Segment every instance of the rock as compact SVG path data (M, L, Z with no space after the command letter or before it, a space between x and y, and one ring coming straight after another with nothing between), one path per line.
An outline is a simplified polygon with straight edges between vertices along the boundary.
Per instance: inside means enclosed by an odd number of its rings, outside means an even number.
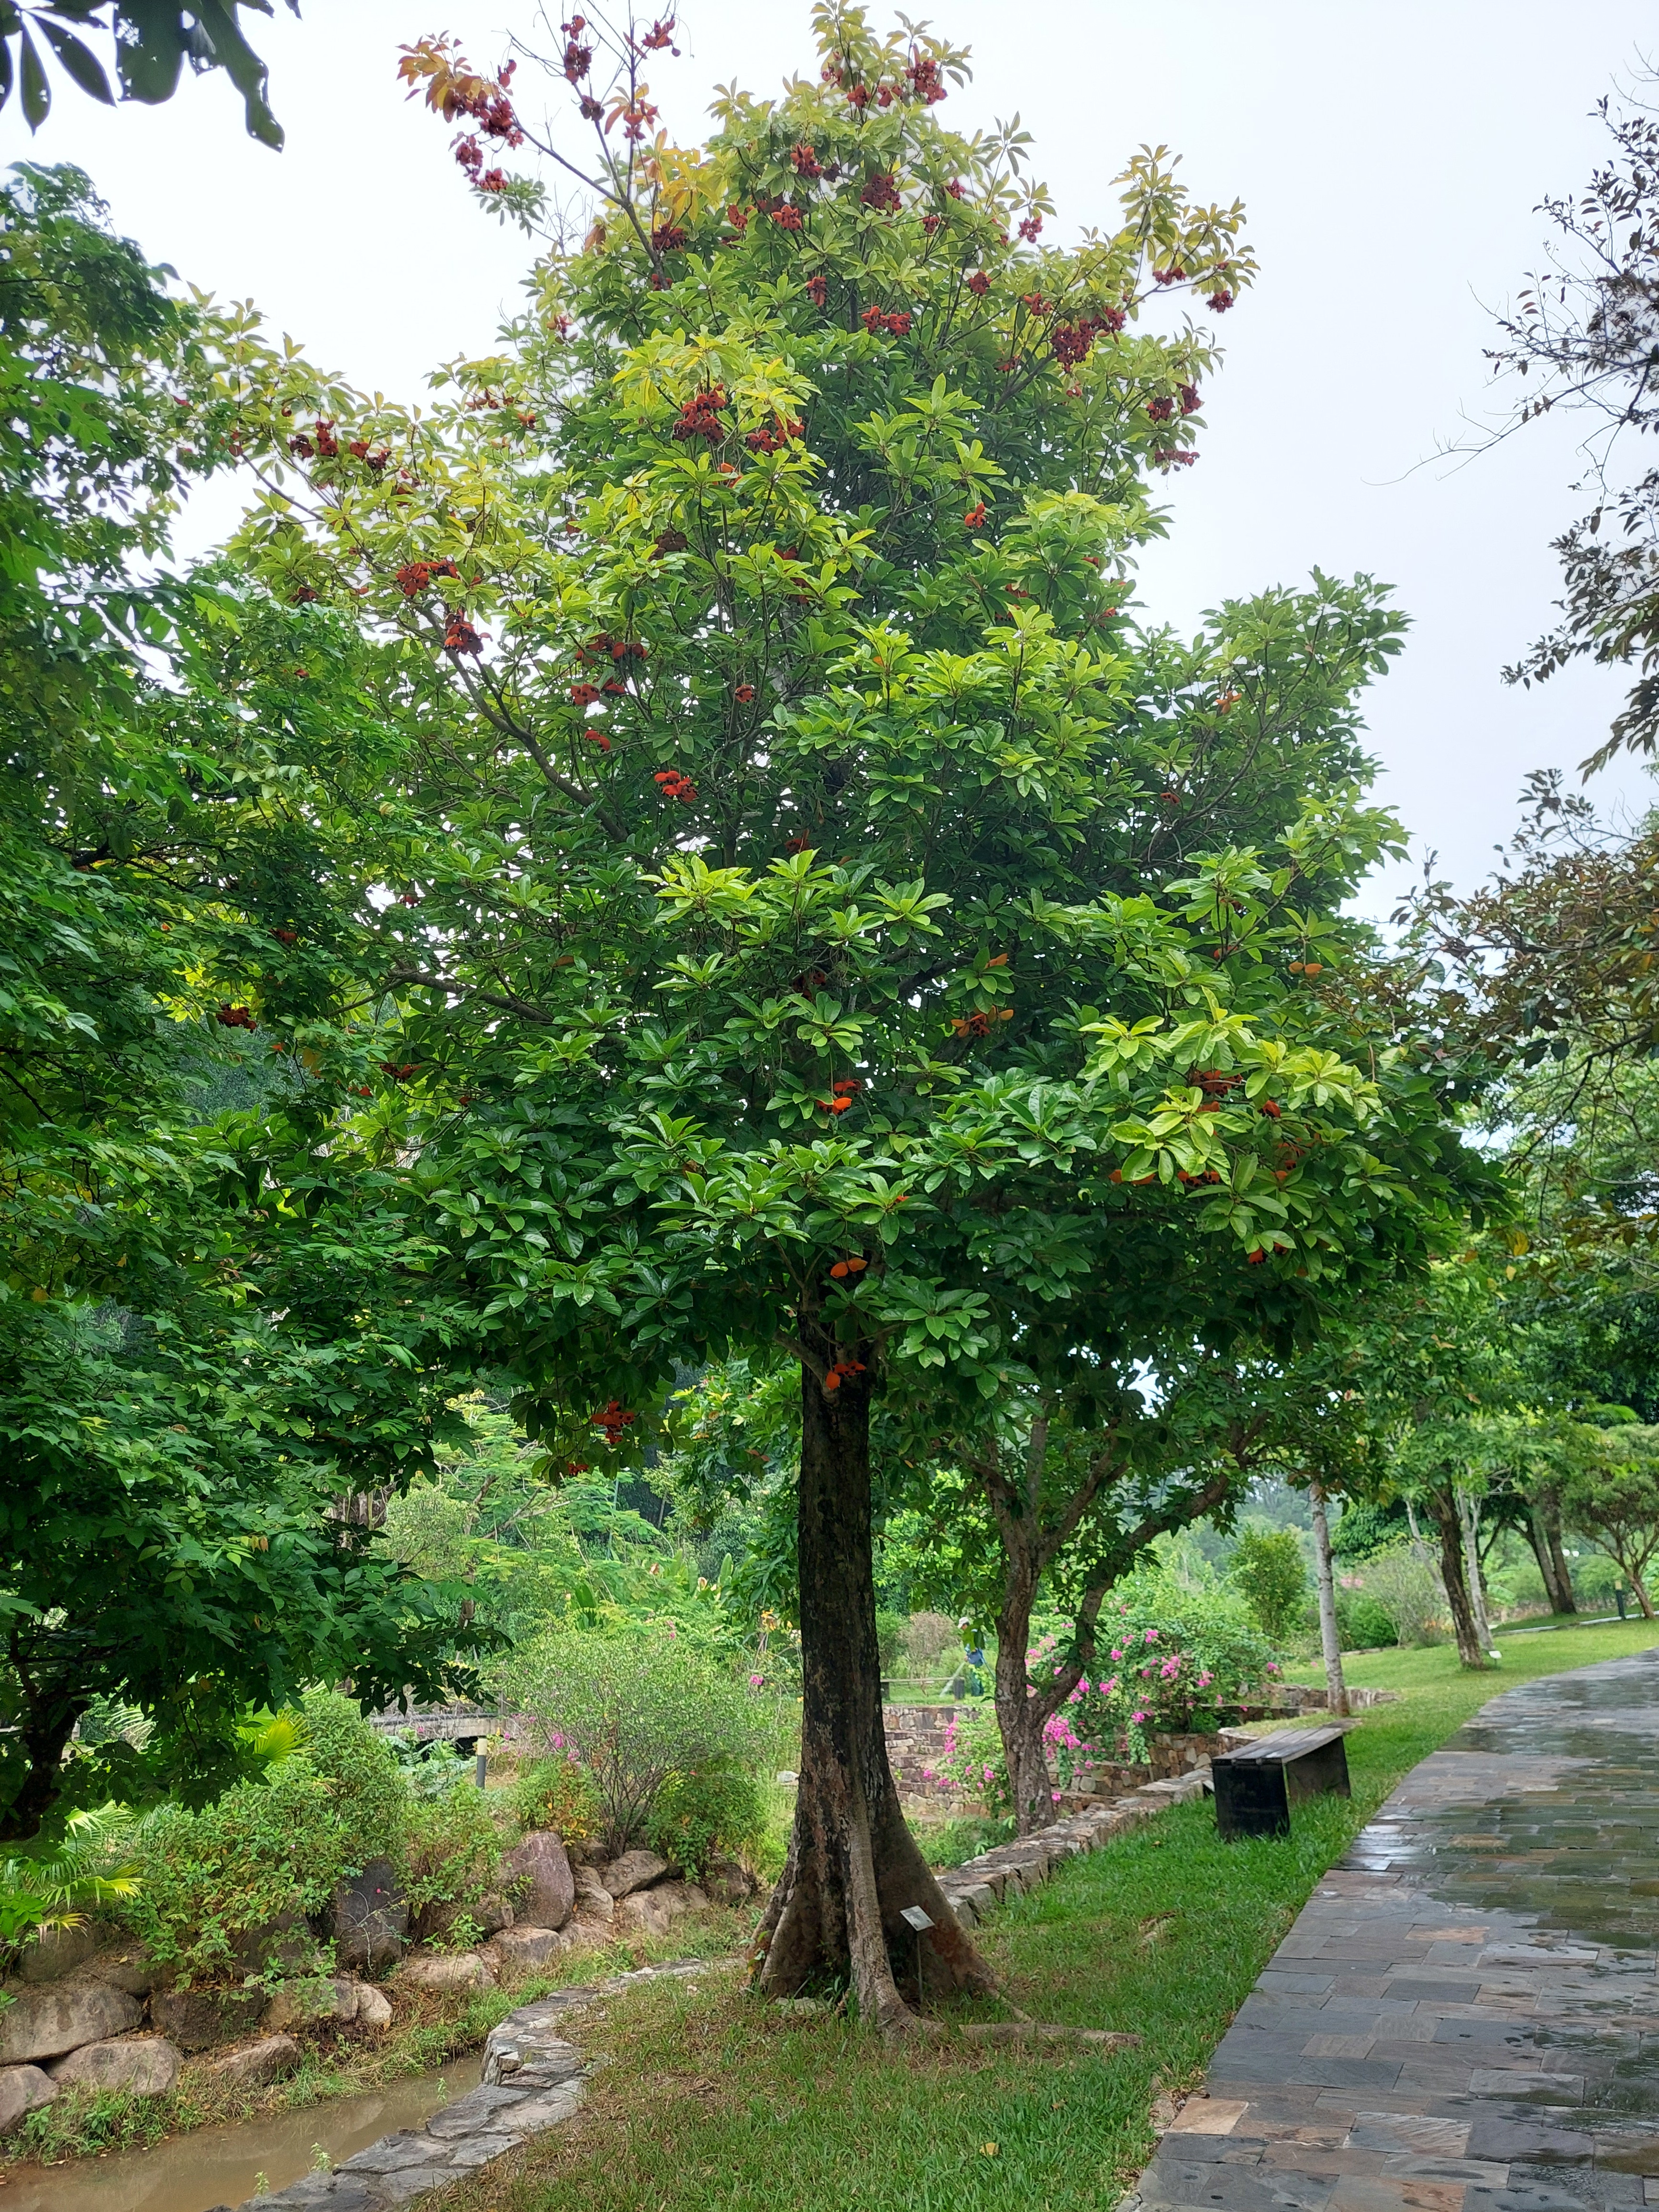
M331 1919L339 1961L344 1965L371 1967L393 1961L401 1954L408 1933L409 1907L390 1862L384 1858L372 1859L356 1876L337 1886Z
M0 2063L9 2064L59 2056L85 2045L118 2035L140 2026L143 2009L134 1997L102 1982L76 1982L25 1990L0 2013Z
M399 1984L442 1990L495 1986L495 1978L483 1958L472 1951L452 1955L416 1953L405 1957L398 1974Z
M324 2021L350 2021L358 2017L362 1986L347 1976L330 1978L297 1980L285 1985L271 1995L260 2014L259 2025L268 2034L284 2031L306 2023Z
M276 2033L210 2063L208 2070L216 2076L249 2087L264 2086L290 2069L299 2060L300 2045L288 2035Z
M135 1997L147 1996L166 1976L142 1944L131 1942L98 1952L88 1963L82 1978L96 1979Z
M196 2053L239 2040L253 2031L267 2002L263 1990L157 1991L152 1996L150 2008L151 2021L185 2052Z
M0 2069L0 2136L9 2132L28 2112L50 2102L58 2094L58 2085L40 2069L32 2065L18 2065Z
M154 2035L95 2042L82 2046L56 2063L50 2070L58 2088L82 2087L103 2091L117 2090L140 2096L161 2095L173 2088L181 2066L180 2052L172 2041Z
M657 1890L638 1890L617 1900L614 1927L617 1933L657 1937L667 1935L674 1916L668 1903Z
M461 1919L469 1920L479 1940L487 1938L515 1923L514 1908L499 1895L492 1894L468 1902L435 1899L422 1908L411 1925L411 1934L422 1944L449 1936Z
M706 1891L698 1884L679 1880L673 1880L659 1884L652 1893L662 1900L672 1918L708 1909L710 1899Z
M118 1929L108 1923L89 1921L80 1926L47 1931L23 1948L14 1972L24 1984L40 1985L59 1980L120 1937Z
M739 1906L757 1893L758 1885L756 1877L736 1859L720 1854L711 1857L703 1876L703 1886L715 1902L730 1906Z
M608 1925L614 1915L615 1899L604 1884L599 1873L592 1868L584 1865L575 1869L574 1873L577 1912L582 1917Z
M384 2031L391 2026L393 2009L384 1992L372 1984L362 1984L357 1986L355 2017L360 2025L377 2032Z
M258 1928L240 1931L230 1940L234 1971L246 1978L254 1978L274 1964L290 1974L301 1973L317 1960L317 1944L301 1915L290 1911Z
M614 1899L621 1899L663 1879L670 1871L668 1862L654 1853L642 1849L628 1851L605 1869L601 1877L605 1887Z
M480 1955L496 1971L513 1979L538 1969L570 1948L572 1939L566 1930L555 1930L519 1924L497 1935L481 1951Z
M514 1924L522 1922L541 1929L559 1929L569 1918L575 1902L575 1887L570 1860L561 1838L550 1831L532 1832L503 1861L503 1873L515 1896Z

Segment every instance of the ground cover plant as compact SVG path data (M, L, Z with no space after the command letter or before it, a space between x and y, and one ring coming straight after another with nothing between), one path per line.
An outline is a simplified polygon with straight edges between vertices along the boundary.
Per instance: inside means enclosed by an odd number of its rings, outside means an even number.
M1634 1623L1509 1638L1498 1676L1462 1671L1452 1647L1364 1655L1351 1662L1357 1680L1408 1688L1407 1701L1362 1715L1348 1741L1354 1796L1299 1807L1291 1838L1222 1844L1208 1802L1180 1808L1058 1873L1048 1884L1003 1909L976 1935L1015 2001L1040 2019L1139 2031L1141 2047L1105 2058L981 2053L955 2043L890 2054L846 2020L820 2016L803 2022L744 1996L735 1965L694 1996L679 1989L644 1990L615 2003L582 2039L616 2061L596 2078L585 2113L502 2169L438 2199L445 2212L775 2212L779 2205L856 2206L866 2212L1088 2212L1111 2207L1151 2154L1153 2099L1194 2085L1231 2018L1318 1879L1401 1776L1505 1686L1654 1645L1653 1626Z

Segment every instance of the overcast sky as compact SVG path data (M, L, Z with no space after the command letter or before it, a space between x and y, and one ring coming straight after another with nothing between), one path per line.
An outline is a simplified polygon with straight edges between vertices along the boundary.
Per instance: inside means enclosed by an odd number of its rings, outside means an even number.
M1186 626L1219 598L1326 571L1368 571L1392 583L1413 625L1407 649L1369 703L1384 795L1448 874L1472 883L1515 825L1521 778L1536 766L1575 767L1601 738L1620 690L1617 677L1581 668L1532 693L1503 686L1498 672L1550 621L1558 578L1548 542L1580 508L1572 426L1559 416L1462 467L1432 458L1489 410L1483 355L1499 308L1540 258L1540 198L1579 188L1603 145L1594 104L1658 49L1651 9L1622 0L1581 0L1571 15L1541 0L1400 0L1389 6L1296 0L1188 0L1178 9L1087 0L951 0L937 27L974 49L975 81L940 112L962 130L1019 111L1059 210L1058 236L1112 220L1112 178L1139 143L1169 145L1196 196L1245 202L1262 280L1219 328L1228 357L1207 392L1200 462L1169 489L1172 536L1142 563L1152 613ZM467 0L439 14L412 0L309 0L305 21L250 20L289 143L276 155L246 138L230 86L210 76L160 110L94 108L68 87L33 143L13 102L0 116L0 160L75 161L90 170L121 228L204 290L257 301L274 325L364 388L415 397L435 361L489 349L499 316L514 307L527 246L477 213L447 154L448 132L396 85L396 48L430 29L459 32L476 63L491 70L537 19L527 0ZM651 71L672 137L696 139L712 85L735 80L760 93L812 64L805 0L694 0L682 14L682 57ZM1647 804L1647 777L1627 767L1602 773L1591 789L1610 811ZM185 533L195 547L224 528L224 509L204 507Z

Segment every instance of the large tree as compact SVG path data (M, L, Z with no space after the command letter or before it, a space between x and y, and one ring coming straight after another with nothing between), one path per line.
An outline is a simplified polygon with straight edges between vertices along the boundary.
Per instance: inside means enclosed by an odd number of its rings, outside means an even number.
M410 838L410 896L381 979L403 1011L406 1151L456 1291L480 1309L554 1463L636 1438L681 1362L753 1345L783 1348L800 1371L799 1553L805 1703L798 1823L766 1928L763 1988L843 1975L866 2018L902 2029L913 1998L988 1980L903 1826L882 1738L872 1567L870 1415L878 1394L990 1395L1025 1330L1063 1306L1101 1357L1128 1358L1157 1333L1112 1286L1182 1279L1188 1338L1310 1327L1333 1289L1417 1261L1464 1167L1432 1066L1344 1059L1325 984L1345 935L1329 919L1393 827L1363 803L1355 693L1395 648L1400 623L1367 580L1227 605L1191 643L1133 623L1127 568L1155 528L1147 479L1192 460L1210 342L1171 311L1182 294L1229 310L1249 271L1237 210L1194 206L1160 157L1132 162L1115 228L1055 249L1018 139L953 137L933 113L963 57L929 38L874 40L858 9L820 9L820 73L772 103L723 94L717 137L690 151L659 138L639 64L659 34L629 35L611 105L594 88L592 39L573 23L562 70L600 123L602 208L584 246L537 264L532 312L418 418L248 345L228 403L267 487L239 543L283 599L349 609L401 647L389 704L416 737L392 810ZM436 106L510 149L523 131L513 92L429 41L407 58ZM489 167L474 131L458 149L483 198L534 212L536 191ZM937 1923L921 1969L901 1911L919 1903Z

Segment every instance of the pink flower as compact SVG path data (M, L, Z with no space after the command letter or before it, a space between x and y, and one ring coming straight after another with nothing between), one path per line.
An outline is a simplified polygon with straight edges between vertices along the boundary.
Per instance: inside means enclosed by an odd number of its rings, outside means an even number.
M932 1781L934 1778L934 1770L928 1766L924 1766L921 1771L922 1779Z
M562 1735L556 1733L550 1738L550 1743L553 1748L561 1749L564 1747L565 1740Z
M748 1678L750 1687L757 1689L763 1686L764 1677L759 1673L751 1673Z
M988 1763L983 1765L983 1778L988 1781L991 1780L993 1776L993 1766Z
M1061 1792L1056 1788L1051 1791L1052 1801L1056 1803L1060 1802Z
M1200 1673L1198 1678L1197 1686L1200 1688L1207 1687L1212 1684L1213 1678L1210 1673Z
M1113 1648L1110 1656L1115 1660L1121 1660L1123 1656L1123 1650L1120 1648Z
M1137 1711L1132 1714L1132 1721L1135 1725L1145 1722L1148 1716L1145 1711Z
M1157 1640L1159 1632L1156 1628L1149 1627L1145 1632L1145 1641L1149 1643Z

